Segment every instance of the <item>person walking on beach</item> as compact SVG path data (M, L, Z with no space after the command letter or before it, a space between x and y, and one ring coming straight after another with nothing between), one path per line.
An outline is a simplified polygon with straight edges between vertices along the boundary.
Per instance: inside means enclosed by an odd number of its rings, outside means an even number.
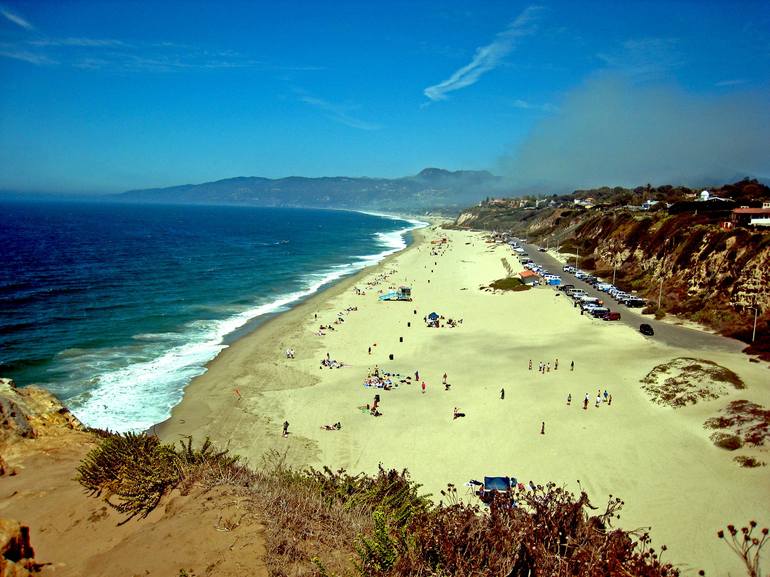
M605 403L608 399L608 392L605 388L603 395Z
M550 372L551 368L550 370L550 362L548 362L547 365L547 372Z
M598 408L601 402L601 396L597 394L595 405L595 407L597 407Z
M446 371L443 375L443 379L442 382L446 387L447 383L447 374Z
M610 393L608 400L608 406L611 406L612 402L612 396Z
M575 360L571 361L571 371L574 371L574 361Z
M503 388L501 388L500 395L500 399L503 400L504 400L505 396L505 389Z
M426 391L426 384L423 380L421 384L422 393L423 395Z
M541 435L545 435L545 425L544 420L541 424L541 429L540 433Z
M368 354L371 355L371 346L369 346L368 349Z
M284 421L283 426L283 431L282 435L284 438L288 436L288 431L289 423L288 421Z
M567 399L567 406L570 406L571 404L571 393L569 393Z
M415 381L419 381L419 371L415 371Z
M528 367L531 372L532 368L532 361L530 358L529 363L529 367Z
M587 410L588 405L589 401L589 395L586 391L584 398L583 405L583 409L586 410Z
M559 362L557 357L555 360L554 370L558 370L558 366Z

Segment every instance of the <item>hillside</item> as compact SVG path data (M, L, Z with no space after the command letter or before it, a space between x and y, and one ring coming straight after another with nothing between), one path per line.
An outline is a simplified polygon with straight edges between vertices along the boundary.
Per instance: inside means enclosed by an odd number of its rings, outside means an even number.
M172 187L127 191L114 198L125 201L168 203L242 204L275 207L294 207L415 211L457 210L463 206L477 201L500 189L501 179L485 171L449 171L428 167L416 175L397 179L335 177L314 178L296 177L273 179L258 177L240 177L199 184L191 184Z
M541 199L499 199L462 211L454 226L492 230L508 230L537 244L555 246L563 253L580 254L580 267L604 278L611 278L615 270L616 284L626 291L633 291L657 303L662 281L661 311L700 323L720 333L751 343L755 306L759 308L756 339L751 351L770 353L770 231L743 227L723 228L733 208L739 206L759 206L770 199L770 188L754 181L745 181L710 190L711 201L695 201L697 191L674 187L577 191L571 195ZM649 210L641 210L640 205L646 200L658 200Z

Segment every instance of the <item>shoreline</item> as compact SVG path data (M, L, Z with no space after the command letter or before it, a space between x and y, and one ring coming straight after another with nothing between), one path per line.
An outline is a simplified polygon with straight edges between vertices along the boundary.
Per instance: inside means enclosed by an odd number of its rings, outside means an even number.
M210 371L228 362L230 354L240 356L242 350L260 348L264 342L271 342L288 330L295 331L307 321L306 315L353 287L368 275L382 272L393 259L409 251L415 250L424 242L423 231L435 226L447 219L426 217L431 219L422 226L417 226L407 231L403 235L412 235L412 242L405 247L385 257L376 264L365 267L351 275L332 281L330 285L302 299L287 310L270 313L262 320L255 319L255 325L243 334L238 336L205 365L205 372L195 377L185 386L182 400L172 408L171 415L162 421L151 426L147 431L167 440L176 435L181 439L187 435L178 432L180 424L187 425L187 419L179 419L179 414L188 415L188 406L197 402L194 398L210 394L213 389L212 384L205 378ZM415 219L410 216L378 215L416 224ZM294 463L301 463L309 454L303 453L295 456ZM307 386L311 386L317 382L311 375ZM280 346L275 352L280 352Z

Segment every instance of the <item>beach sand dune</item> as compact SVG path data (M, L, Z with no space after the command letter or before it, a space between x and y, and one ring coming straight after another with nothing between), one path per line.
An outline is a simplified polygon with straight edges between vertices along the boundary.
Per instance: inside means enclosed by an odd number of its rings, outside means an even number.
M157 430L168 441L190 434L199 439L207 436L256 463L269 448L285 452L289 463L372 472L380 465L407 469L434 496L450 482L458 486L486 475L513 475L523 482L554 482L577 491L581 485L598 507L612 494L626 502L620 522L627 529L652 525L654 541L669 545L669 559L712 573L741 570L736 557L715 536L726 523L770 522L770 467L743 469L732 460L733 454L715 447L702 423L732 400L746 398L770 407L767 365L738 354L684 350L663 345L621 324L581 317L567 298L547 286L509 294L478 289L507 274L501 259L519 267L507 247L486 244L481 233L441 230L434 227L419 232L415 245L268 322L221 353L188 388L183 401ZM745 391L730 390L725 397L678 409L653 404L639 381L656 366L682 356L707 358L736 372L747 384ZM364 387L364 381L375 369L397 375L392 390ZM413 302L381 302L378 293L400 285L412 286ZM427 328L423 318L433 311L443 316L441 328ZM379 393L378 418L363 408ZM341 369L321 366L327 356L344 364ZM283 421L290 422L287 439L280 434ZM341 430L324 430L322 426L339 422ZM286 359L285 349L295 348L296 358ZM550 371L538 372L540 362L550 363ZM317 336L320 324L335 327ZM463 321L453 328L446 325L449 318ZM766 452L754 451L763 461L770 461ZM603 400L605 389L612 398L611 406ZM455 407L466 416L453 419ZM588 409L583 410L584 395L589 394ZM597 391L603 401L595 407ZM446 372L449 391L442 382Z

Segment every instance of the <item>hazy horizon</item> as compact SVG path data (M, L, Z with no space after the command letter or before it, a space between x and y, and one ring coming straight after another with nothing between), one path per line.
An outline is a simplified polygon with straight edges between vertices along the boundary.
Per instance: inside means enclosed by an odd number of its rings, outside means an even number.
M507 191L563 191L595 186L692 185L726 182L746 177L770 180L770 6L766 2L742 1L739 10L730 2L671 3L551 2L541 4L492 1L472 4L398 1L381 7L354 2L321 5L230 2L225 5L187 2L117 4L93 1L68 4L16 0L0 3L0 160L0 191L22 194L114 194L129 190L203 183L241 176L280 178L287 176L401 178L431 166L448 170L487 170L504 178Z

